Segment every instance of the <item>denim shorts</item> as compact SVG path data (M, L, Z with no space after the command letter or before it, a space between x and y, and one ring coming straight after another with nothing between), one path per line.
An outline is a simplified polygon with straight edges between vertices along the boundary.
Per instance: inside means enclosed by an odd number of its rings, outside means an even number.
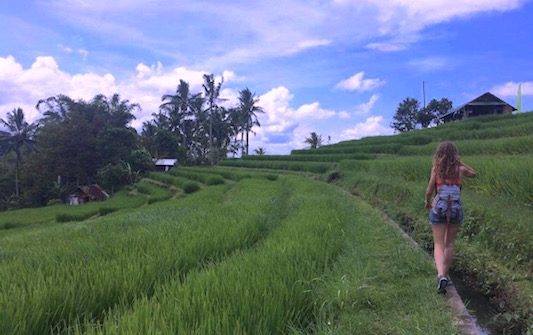
M429 220L430 224L446 224L447 222L446 215L441 215L441 216L432 209L429 212ZM461 208L456 216L450 218L450 223L453 224L462 224L464 219L464 212L462 208Z

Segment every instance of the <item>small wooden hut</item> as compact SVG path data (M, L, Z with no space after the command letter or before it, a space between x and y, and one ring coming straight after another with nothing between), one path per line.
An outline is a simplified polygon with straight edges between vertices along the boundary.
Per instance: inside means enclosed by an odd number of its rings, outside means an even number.
M487 92L465 104L441 116L440 118L444 123L448 122L473 117L488 115L505 114L509 114L516 110L516 108L489 92Z
M82 204L91 201L101 201L106 200L110 197L108 193L103 190L98 184L79 186L76 190L76 192L70 195L69 200L69 204L74 205Z

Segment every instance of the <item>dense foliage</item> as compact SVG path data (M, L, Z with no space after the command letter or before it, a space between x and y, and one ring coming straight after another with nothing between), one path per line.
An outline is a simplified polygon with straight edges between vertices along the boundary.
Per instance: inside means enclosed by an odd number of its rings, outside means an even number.
M41 100L36 105L43 118L31 124L25 121L23 109L16 109L0 122L6 130L0 130L0 155L2 159L0 166L0 210L28 206L45 205L52 200L61 202L80 185L98 183L111 193L118 190L125 185L132 184L154 167L153 158L175 158L181 164L212 164L241 149L243 156L248 154L248 138L253 126L259 126L256 114L264 112L257 106L258 98L247 88L240 91L239 104L232 109L221 106L220 92L223 81L217 82L213 75L205 74L202 92L192 93L187 82L180 80L176 93L163 95L159 111L153 114L154 119L144 122L140 135L130 124L142 107L123 99L117 93L109 98L99 94L89 101L75 100L63 94Z
M405 132L413 130L417 128L426 128L431 125L438 125L442 123L440 117L452 109L452 102L446 98L442 98L441 100L432 99L427 106L421 107L417 99L411 98L407 98L400 102L395 113L391 127L398 132Z

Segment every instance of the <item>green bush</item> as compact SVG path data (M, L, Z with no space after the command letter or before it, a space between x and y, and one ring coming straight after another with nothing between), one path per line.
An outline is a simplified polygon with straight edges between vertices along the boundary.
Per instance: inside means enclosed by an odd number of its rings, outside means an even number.
M183 191L187 194L193 193L199 190L200 188L200 186L195 182L186 182L183 187Z
M216 185L223 184L225 183L224 178L223 178L220 176L211 176L207 178L206 183L208 185Z

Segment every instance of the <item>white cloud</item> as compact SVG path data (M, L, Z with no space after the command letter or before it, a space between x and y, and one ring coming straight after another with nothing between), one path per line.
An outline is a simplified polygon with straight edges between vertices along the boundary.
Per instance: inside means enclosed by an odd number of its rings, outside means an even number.
M379 98L379 94L373 94L370 98L368 102L360 104L355 108L355 114L360 115L365 115L369 114L372 109Z
M526 0L461 0L451 3L447 0L391 0L387 1L377 0L335 0L334 2L343 7L361 8L367 6L373 7L378 10L377 19L377 26L373 37L381 40L366 44L366 48L387 52L404 50L411 44L418 41L421 37L420 32L426 27L456 19L467 18L483 12L499 11L501 12L516 9L526 2Z
M294 54L302 51L307 49L330 45L332 41L327 39L314 39L310 40L305 40L300 42L294 47L290 49L289 49L288 53L290 54Z
M314 102L310 104L304 104L294 111L294 118L300 120L321 120L328 119L338 114L331 110L323 109L318 102Z
M385 52L394 52L403 50L407 49L408 45L405 43L389 41L387 42L375 42L367 44L365 47L369 49Z
M63 51L66 53L70 53L69 54L73 52L73 49L69 47L65 46L61 44L58 44L58 47Z
M267 153L274 154L288 154L292 149L305 147L304 140L311 132L326 133L324 120L331 119L345 119L351 115L344 111L336 111L323 108L319 102L313 102L295 107L291 106L294 95L285 87L281 86L272 89L259 97L258 105L264 109L265 113L259 115L259 120L261 124L260 128L254 128L257 134L249 139L251 148L263 147L267 149Z
M90 100L97 94L111 95L118 92L122 98L141 105L142 109L136 116L133 126L139 128L143 122L152 118L151 113L157 112L161 96L174 92L180 79L190 82L191 92L200 92L205 72L180 67L165 69L161 63L150 65L139 63L130 77L123 81L118 81L112 74L82 73L72 74L62 71L53 57L38 57L29 68L23 68L12 56L0 58L0 111L0 117L4 117L6 113L19 106L24 109L28 121L33 122L41 117L34 107L38 100L59 94L64 94L74 99ZM302 140L312 131L321 132L325 120L338 118L342 119L351 116L345 111L337 111L324 108L317 101L292 107L293 94L286 87L278 86L259 96L259 104L266 113L258 115L261 126L254 128L256 135L251 136L252 149L261 146L271 153L288 153L291 149L304 147ZM238 90L224 87L220 95L227 107L236 105L238 98ZM360 109L370 109L377 99L377 95L373 95L367 103L360 105ZM228 71L225 75L229 81L239 77ZM365 129L373 125L367 123Z
M1 99L0 108L0 118L5 113L19 106L24 108L25 114L29 121L34 121L39 118L38 113L33 106L41 99L60 94L66 94L77 99L89 99L100 93L107 94L111 94L115 92L116 87L114 78L111 74L98 75L89 73L83 74L71 75L60 70L58 65L53 57L37 57L29 69L25 69L11 56L4 58L0 57L0 95Z
M453 66L450 60L444 57L440 57L434 56L436 57L429 57L416 59L409 61L408 65L421 72L431 72L449 69Z
M72 48L68 46L66 46L62 44L58 44L59 49L68 54L76 53L80 55L85 60L87 57L89 53L86 49L80 48L79 48L75 50Z
M357 124L353 127L343 130L340 135L340 140L347 140L358 139L369 136L386 135L392 134L393 132L391 128L383 124L383 116L370 116L363 122Z
M351 115L349 112L345 111L341 111L337 113L339 114L338 115L340 119L348 119L352 116Z
M88 1L56 0L44 1L39 2L40 9L77 28L89 31L120 43L133 44L156 54L202 64L203 68L249 62L259 59L293 55L311 48L344 43L366 43L367 48L383 51L401 51L420 39L420 32L427 26L484 12L512 10L522 5L527 0L457 0L451 6L449 0L342 0L310 2L303 0L287 0L275 5L270 1L259 0L252 3L237 1L222 2L210 0L184 1L159 0L155 1L128 0L106 1L100 0ZM164 31L153 28L179 17L181 25L165 25ZM187 47L185 53L182 45L189 46L195 44L201 46L201 50ZM142 28L136 23L143 22Z
M518 93L518 89L519 83L511 81L504 84L493 87L490 91L497 96L512 97L510 96L516 97ZM523 96L533 95L533 82L531 81L521 82L522 85L521 90Z
M382 86L385 84L385 81L377 78L369 79L364 79L364 72L359 72L349 78L342 81L336 84L335 88L343 90L362 92L366 91L370 91Z
M96 94L103 94L109 96L115 93L119 93L123 99L127 99L134 103L139 103L142 108L131 125L138 127L146 120L151 118L151 114L158 111L162 95L174 93L181 78L189 83L192 92L198 92L202 90L203 75L208 72L191 70L183 67L165 69L161 63L149 66L141 63L137 65L134 75L126 80L120 82L110 73L99 74L90 72L84 73L72 74L62 71L53 57L37 57L31 67L24 69L12 55L4 58L0 56L0 119L15 107L22 107L28 120L32 122L40 118L38 111L34 107L39 100L60 94L64 94L74 99L91 100ZM228 89L221 91L221 96L228 99L227 103L234 102L238 93ZM238 78L232 71L225 71L228 81Z

